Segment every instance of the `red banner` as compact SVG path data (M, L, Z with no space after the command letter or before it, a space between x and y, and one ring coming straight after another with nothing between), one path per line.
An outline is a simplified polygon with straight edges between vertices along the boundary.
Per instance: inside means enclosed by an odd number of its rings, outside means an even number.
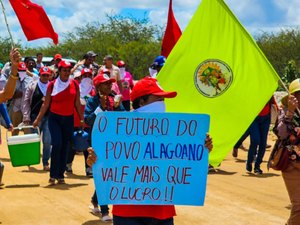
M168 19L165 33L163 39L162 44L161 55L168 57L168 56L172 49L173 48L180 37L181 35L181 31L179 26L174 16L173 10L172 7L172 0L170 0L169 5Z
M18 18L24 33L28 41L29 41L41 38L45 38L47 37L52 39L54 44L58 44L58 34L54 30L50 21L42 6L33 3L29 0L9 0Z

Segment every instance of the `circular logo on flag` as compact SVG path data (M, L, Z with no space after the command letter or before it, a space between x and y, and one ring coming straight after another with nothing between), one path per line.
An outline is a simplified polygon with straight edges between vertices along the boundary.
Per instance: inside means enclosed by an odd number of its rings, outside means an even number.
M220 60L213 59L209 59L202 62L197 68L195 72L194 79L195 85L198 91L203 95L211 98L216 97L222 94L228 89L232 82L233 78L233 74L231 68L224 62Z

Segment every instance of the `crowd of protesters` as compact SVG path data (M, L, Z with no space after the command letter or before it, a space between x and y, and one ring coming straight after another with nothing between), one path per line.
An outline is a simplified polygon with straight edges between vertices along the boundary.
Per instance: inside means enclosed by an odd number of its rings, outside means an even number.
M72 168L72 163L77 151L83 151L85 158L85 171L87 177L93 177L92 170L87 164L86 161L88 154L86 150L91 145L90 134L92 125L95 118L95 109L102 111L125 110L121 102L124 98L124 103L128 112L130 109L130 92L134 85L132 75L125 68L126 64L123 60L119 60L116 67L113 63L113 58L110 54L104 57L102 66L96 63L96 58L97 54L92 51L88 51L74 66L67 61L63 59L61 54L55 54L52 61L52 65L46 67L43 63L43 53L37 53L36 60L32 57L25 57L23 62L18 57L18 62L11 56L10 62L5 65L1 64L1 75L0 82L1 86L0 99L2 104L0 106L1 115L5 120L5 127L12 130L12 135L19 135L20 129L13 129L13 127L31 126L35 127L39 127L42 137L42 162L44 171L50 171L48 185L65 184L65 173L73 173ZM92 198L92 212L98 214L102 213L102 221L111 221L112 219L108 214L108 206L101 206L101 212L98 208L98 203L96 191ZM73 142L74 132L82 131L88 133L89 137L87 138L88 144L84 149L77 149ZM3 166L1 163L0 170L1 178L3 171ZM24 130L24 133L33 132L34 128L30 130Z
M166 60L163 56L156 57L149 69L149 76L138 81L135 87L131 73L126 69L126 63L122 60L118 60L115 65L112 55L106 55L101 64L97 64L97 53L89 51L74 65L63 59L61 54L54 55L51 66L43 65L43 53L37 53L36 58L26 57L21 61L19 50L14 48L10 53L10 62L4 65L0 62L0 113L3 118L4 126L12 131L12 135L18 135L20 129L13 129L14 127L31 125L40 129L42 136L42 155L43 171L49 171L49 185L65 184L65 173L73 173L72 164L77 151L83 151L86 176L91 178L93 175L91 167L96 160L96 156L92 149L88 148L91 144L91 128L98 112L107 111L138 111L145 108L151 113L151 104L163 104L164 98L172 98L176 96L176 92L166 92L158 86L156 90L160 90L160 95L156 95L155 91L144 93L147 85L154 87L157 83L156 77ZM246 163L246 171L252 173L252 166L254 162L254 173L259 175L264 174L260 166L262 162L267 145L267 136L269 132L271 107L275 102L273 97L267 104L235 146L232 155L237 158L237 149L249 134L250 136L250 146ZM126 206L113 206L114 224L173 224L173 217L176 213L174 206L141 206L130 205ZM292 213L288 224L297 224L292 221L298 221L299 216L298 189L293 179L299 174L298 159L289 167L290 171L283 171L284 178L292 203ZM113 220L109 215L109 209L107 205L101 205L101 200L98 201L96 190L91 199L90 209L93 214L102 215L102 220L106 222ZM282 112L281 118L289 118L281 122L281 130L286 129L282 124L286 125L294 112L299 100L297 94L295 98L290 97L287 109ZM87 134L87 145L82 149L78 149L74 144L74 136L76 132L83 132ZM212 139L207 135L206 146L210 151L212 148ZM2 184L3 165L0 161L0 187ZM299 89L293 91L298 94ZM297 79L298 87L300 83ZM138 97L135 93L139 93Z

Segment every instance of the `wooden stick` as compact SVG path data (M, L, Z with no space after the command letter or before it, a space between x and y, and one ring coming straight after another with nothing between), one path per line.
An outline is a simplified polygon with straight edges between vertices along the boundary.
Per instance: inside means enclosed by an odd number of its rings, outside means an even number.
M0 0L1 6L2 4L2 9L6 25L11 41L11 44L12 48L15 48L15 46L11 32L8 24L6 15L5 10L4 4L3 4L2 0Z

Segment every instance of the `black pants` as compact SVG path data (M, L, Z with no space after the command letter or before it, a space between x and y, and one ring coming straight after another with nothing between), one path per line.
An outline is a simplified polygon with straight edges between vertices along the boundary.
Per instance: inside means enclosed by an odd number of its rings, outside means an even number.
M100 208L102 215L108 214L109 213L109 209L108 205L100 205ZM97 197L96 190L95 190L93 195L91 199L91 201L93 204L94 205L99 205Z

